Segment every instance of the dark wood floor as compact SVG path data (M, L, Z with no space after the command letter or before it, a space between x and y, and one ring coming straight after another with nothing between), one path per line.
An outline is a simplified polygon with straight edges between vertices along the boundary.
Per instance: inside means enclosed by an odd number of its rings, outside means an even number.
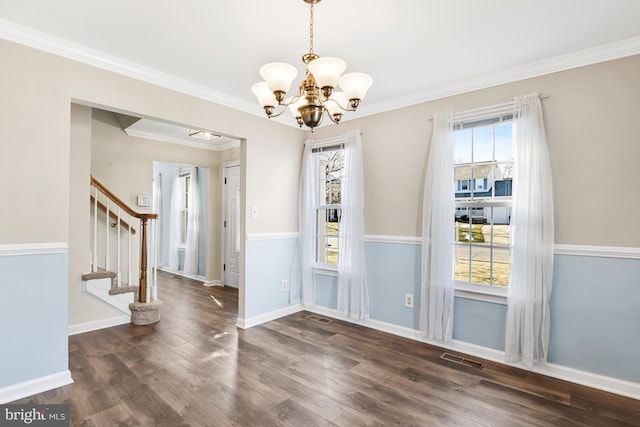
M526 426L591 425L595 426L640 425L640 401L610 394L490 362L481 370L441 359L442 349L336 320L324 323L304 312L246 330L236 329L237 291L229 288L203 287L200 283L159 272L162 317L158 325L143 327L125 325L73 336L69 340L69 361L74 383L15 403L70 403L71 425L104 426L331 426L455 426Z

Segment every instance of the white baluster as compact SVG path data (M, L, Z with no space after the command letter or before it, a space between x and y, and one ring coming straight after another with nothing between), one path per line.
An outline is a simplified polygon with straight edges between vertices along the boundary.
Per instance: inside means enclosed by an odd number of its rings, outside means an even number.
M157 234L156 236L157 230L156 223L157 225L157 220L152 220L152 227L151 240L152 242L151 246L153 251L153 255L151 267L151 274L150 274L152 285L152 291L151 300L157 300Z
M120 287L121 285L121 209L118 205L117 226L117 286Z
M128 234L128 280L127 284L128 286L132 286L132 268L131 263L132 259L131 255L132 251L132 234L130 231ZM128 215L128 220L130 227L132 223L132 219L131 215Z
M106 244L105 263L105 270L108 271L110 270L110 219L109 215L110 209L110 199L107 198L106 203L106 225L105 240Z
M92 263L91 272L95 272L97 269L97 262L98 258L97 253L97 224L98 202L98 190L96 186L94 197L94 215L93 238L93 250Z

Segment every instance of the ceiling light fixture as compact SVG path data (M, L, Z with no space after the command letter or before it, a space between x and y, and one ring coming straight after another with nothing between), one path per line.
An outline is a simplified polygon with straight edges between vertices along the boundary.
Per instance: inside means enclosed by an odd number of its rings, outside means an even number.
M338 124L344 111L355 111L371 85L373 81L369 75L362 73L355 72L342 75L347 66L346 62L338 58L330 57L320 57L313 52L313 17L314 5L322 0L302 0L310 5L310 41L309 52L302 56L303 63L307 64L306 73L306 79L300 83L298 95L284 99L298 71L294 66L284 63L270 63L261 67L259 72L264 81L253 85L252 90L269 118L276 117L282 114L288 108L301 128L304 124L312 130L320 124L325 112L334 123ZM279 113L273 114L277 106L284 107ZM333 91L339 85L343 92Z
M212 140L218 138L222 137L221 136L208 131L190 129L189 132L189 137L206 140Z

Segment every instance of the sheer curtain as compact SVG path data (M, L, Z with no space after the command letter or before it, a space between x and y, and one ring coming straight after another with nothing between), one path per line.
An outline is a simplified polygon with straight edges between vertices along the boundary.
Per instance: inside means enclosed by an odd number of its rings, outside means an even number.
M168 250L169 268L172 270L177 271L179 267L179 256L178 249L180 241L180 206L181 194L179 170L176 168L174 172L174 176L172 184L171 193L170 215L169 222L169 235Z
M198 275L198 246L199 224L199 179L197 166L190 168L190 176L188 194L188 206L187 229L184 263L183 271L188 274L194 275Z
M514 98L515 116L514 171L511 243L512 247L505 343L506 361L511 363L520 362L530 368L535 364L546 364L549 335L549 300L552 286L554 235L553 202L551 168L539 95L533 92L532 94Z
M345 134L343 176L341 182L341 217L339 225L338 290L337 301L338 312L356 319L367 319L369 315L369 300L366 277L364 242L364 189L363 152L360 131L351 131Z
M454 269L454 228L453 223L455 210L454 191L453 160L454 147L453 112L444 112L433 116L433 129L429 157L425 179L423 203L422 242L422 271L420 317L420 328L422 335L430 339L447 342L452 339L454 291L453 273Z
M154 256L157 262L159 262L162 255L162 235L163 231L162 204L162 177L161 173L154 173L153 178L152 203L152 212L158 214L158 218L155 222L155 232L152 238L155 239Z
M312 150L314 140L306 140L304 149L300 180L299 199L299 209L298 213L299 221L298 262L298 276L290 288L290 304L302 303L306 308L315 305L315 276L313 272L313 266L315 258L316 220L316 206L319 200L318 177L317 165Z

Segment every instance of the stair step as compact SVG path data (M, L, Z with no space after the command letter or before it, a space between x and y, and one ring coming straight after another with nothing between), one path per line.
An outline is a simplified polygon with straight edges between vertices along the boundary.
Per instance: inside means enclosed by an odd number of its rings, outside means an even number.
M119 287L115 287L110 289L109 291L109 295L117 295L126 293L133 292L137 293L138 289L138 286L121 286Z
M84 273L81 277L83 281L93 280L96 279L103 279L108 278L113 279L117 277L117 273L113 271L95 271L97 272Z

